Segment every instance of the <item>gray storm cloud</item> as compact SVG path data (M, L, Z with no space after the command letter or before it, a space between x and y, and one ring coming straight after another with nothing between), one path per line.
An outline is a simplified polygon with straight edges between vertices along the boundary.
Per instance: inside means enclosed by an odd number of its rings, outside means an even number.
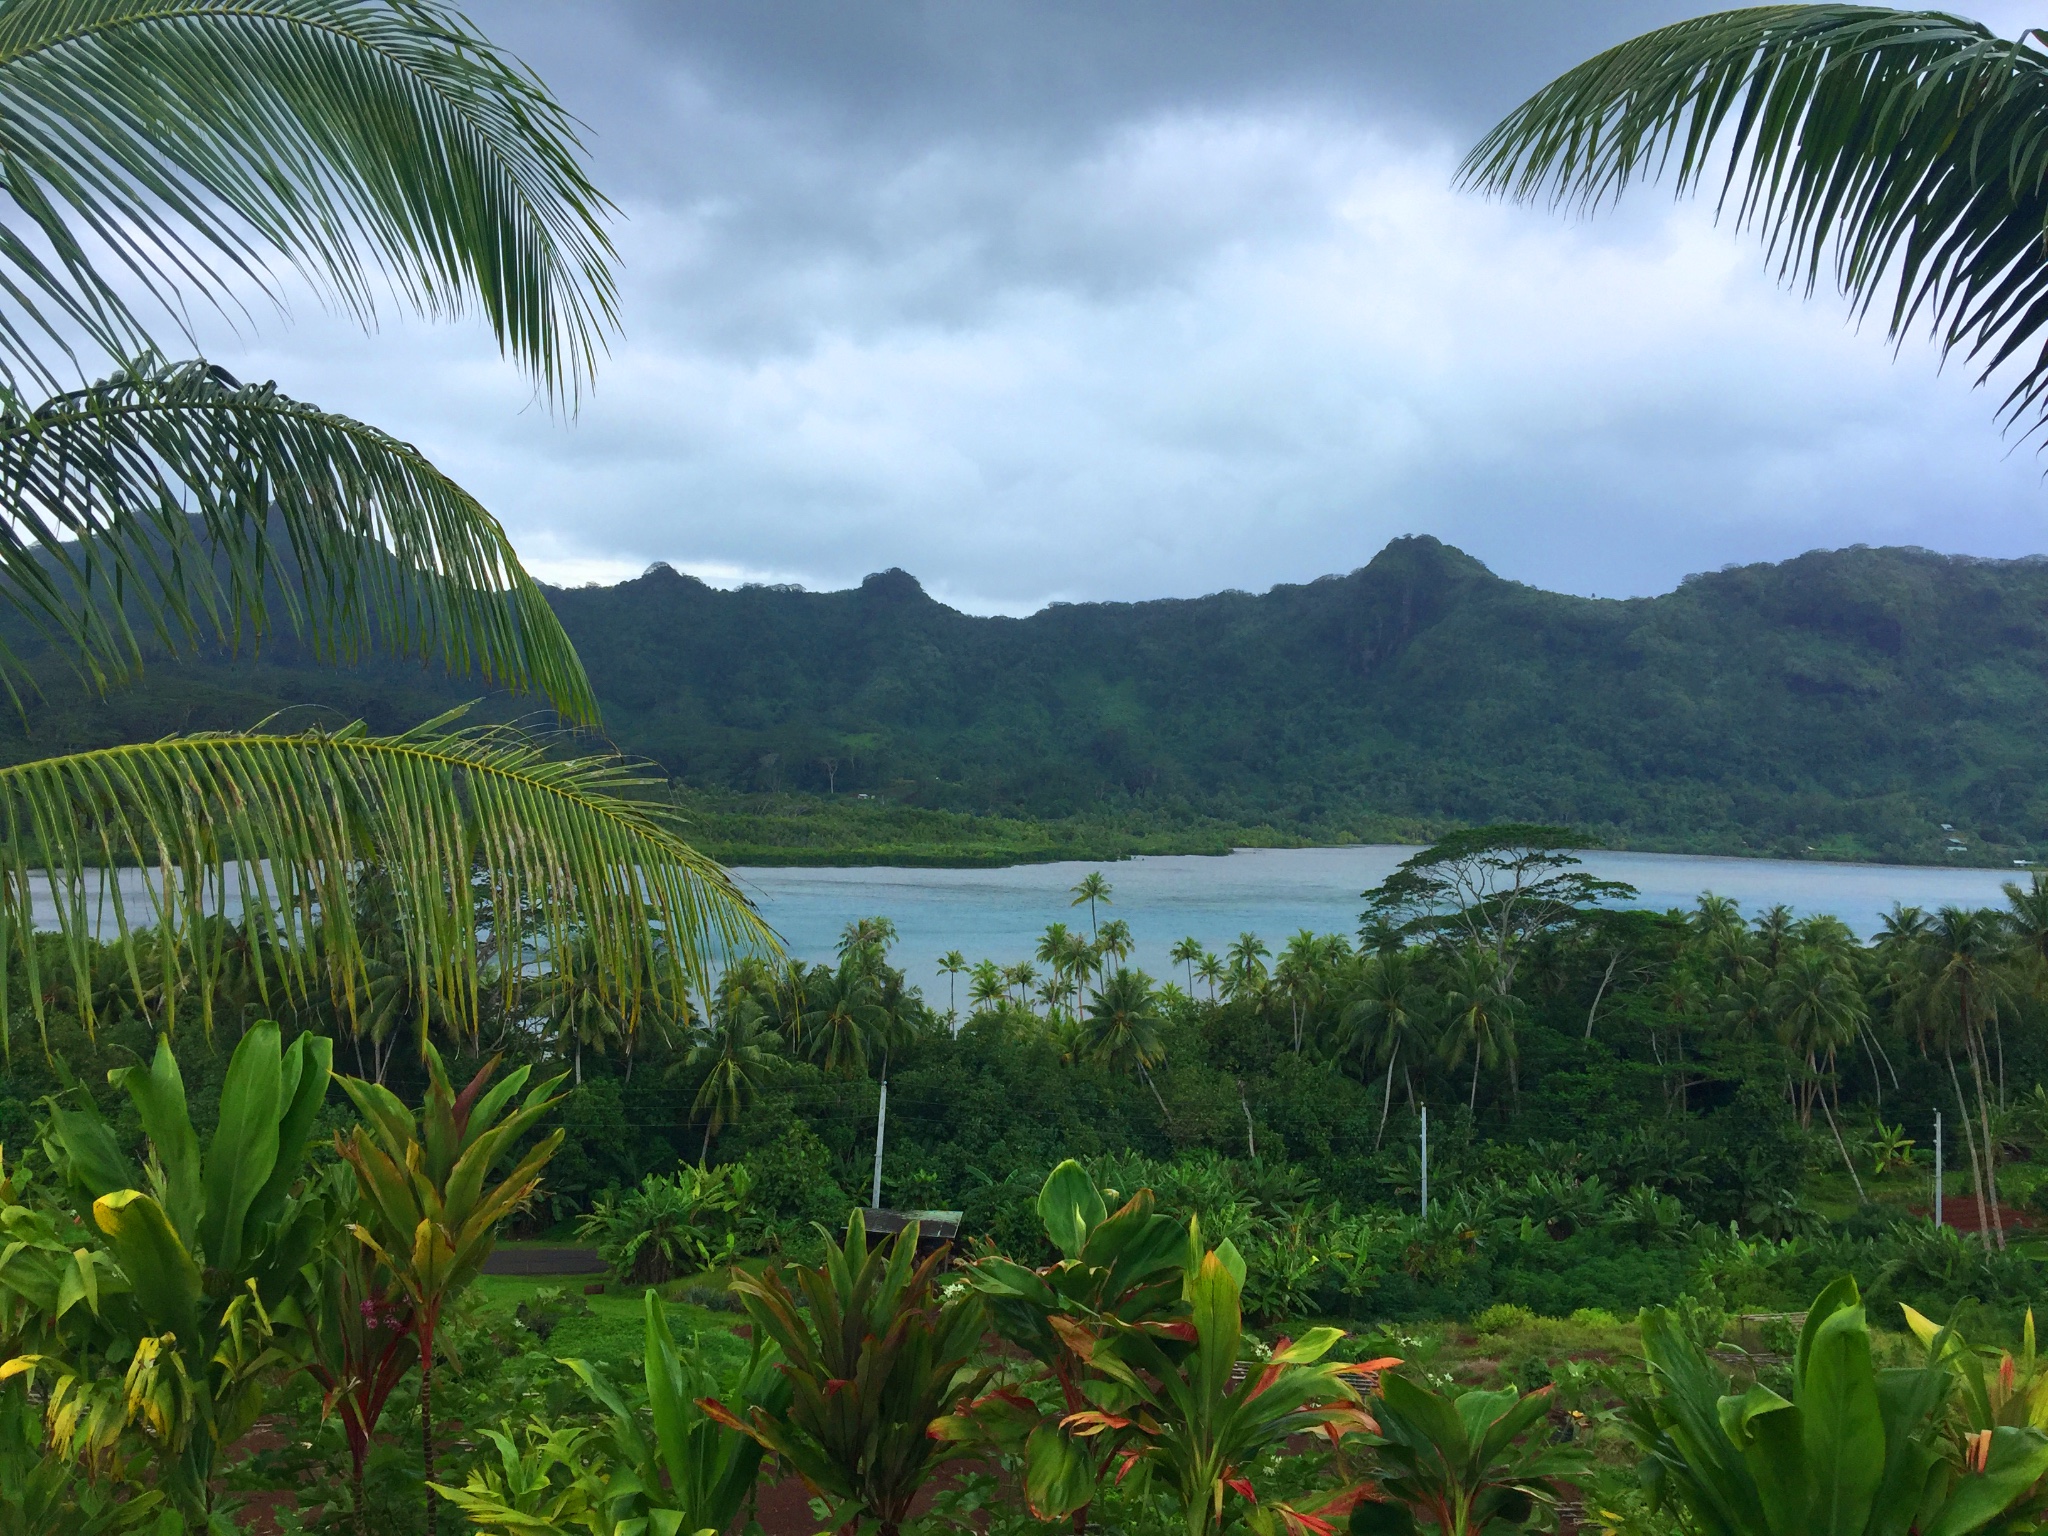
M1601 46L1686 11L1666 5L582 5L482 4L476 19L524 56L590 126L594 169L622 207L623 332L580 418L551 420L472 328L393 324L367 339L314 314L225 347L230 365L418 440L500 512L538 572L555 580L616 579L660 558L713 579L839 585L899 564L963 607L1017 612L1056 598L1129 598L1265 585L1355 567L1398 533L1436 532L1518 579L1605 596L1660 590L1691 570L1863 540L2007 555L2043 548L2041 461L1997 431L1994 400L1915 338L1893 352L1828 294L1807 303L1773 285L1756 244L1652 188L1592 221L1473 199L1450 185L1462 149L1531 88Z

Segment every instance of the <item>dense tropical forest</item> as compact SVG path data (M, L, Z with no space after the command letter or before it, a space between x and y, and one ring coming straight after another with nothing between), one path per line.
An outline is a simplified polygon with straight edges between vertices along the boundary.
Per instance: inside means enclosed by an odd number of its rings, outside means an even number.
M982 1468L946 1495L1005 1504L1008 1477L1042 1514L1102 1498L1140 1527L1190 1498L1167 1450L1140 1492L1095 1480L1144 1436L1027 1449L1050 1388L1121 1374L1091 1352L1127 1336L1129 1379L1159 1392L1184 1362L1146 1354L1145 1317L1170 1321L1213 1263L1246 1348L1282 1350L1278 1337L1360 1333L1377 1362L1376 1434L1410 1414L1427 1452L1432 1393L1475 1387L1516 1427L1474 1482L1599 1490L1620 1530L1664 1530L1629 1471L1627 1356L1746 1347L1750 1375L1787 1390L1799 1315L1823 1288L1899 1362L1918 1349L1900 1319L1928 1316L1978 1342L2020 1344L2048 1259L2048 878L2012 884L2000 909L1893 910L1869 945L1832 917L1743 912L1713 894L1663 914L1597 905L1629 893L1586 874L1559 829L1508 825L1447 837L1363 896L1355 933L1242 936L1221 955L1181 942L1172 977L1137 972L1111 878L1084 878L1028 956L940 956L947 996L906 985L886 918L851 921L831 965L740 955L704 989L629 1011L570 963L493 975L474 1029L407 984L400 955L373 950L368 995L285 995L261 929L216 925L183 956L147 941L135 970L108 948L84 988L9 978L14 1053L0 1087L7 1223L25 1247L0 1267L0 1284L31 1296L30 1274L72 1292L36 1351L51 1392L85 1391L93 1351L120 1359L127 1303L87 1295L138 1259L120 1225L96 1238L81 1207L133 1157L189 1143L193 1180L163 1164L172 1221L215 1221L223 1160L269 1127L271 1166L300 1168L240 1261L267 1316L226 1339L253 1362L214 1381L211 1413L243 1427L280 1412L324 1427L280 1448L253 1442L188 1474L321 1519L372 1511L384 1530L418 1522L428 1434L445 1497L484 1529L513 1531L541 1493L557 1512L637 1494L619 1460L660 1461L612 1376L628 1351L733 1409L689 1431L739 1481L686 1495L737 1515L761 1465L891 1524L948 1453L970 1449ZM836 1375L825 1318L859 1294L930 1331L924 1418L960 1417L882 1492L730 1330L775 1340L788 1371ZM832 1239L878 1181L885 1208L958 1211L959 1284L861 1268L862 1243ZM1093 1303L1099 1345L1060 1344L1029 1299L1092 1275L1087 1231L1135 1197L1118 1230L1152 1256ZM495 1240L591 1245L632 1307L477 1271ZM1348 1488L1344 1453L1253 1468L1260 1507L1305 1509ZM443 1269L399 1247L422 1202L469 1200ZM250 1120L251 1081L291 1106L291 1081L331 1058L345 1095ZM985 1329L1048 1361L1042 1381L981 1353ZM1303 1375L1304 1412L1353 1413L1341 1382ZM372 880L357 925L380 946L403 942ZM1937 1112L1947 1161L1946 1226L1930 1222ZM116 1455L121 1429L66 1428L83 1454ZM455 1428L432 1430L418 1361L446 1358L431 1398ZM306 1244L330 1257L283 1274L277 1256ZM155 1485L197 1508L194 1483ZM1286 1437L1268 1424L1242 1454Z
M1363 570L1303 585L1169 602L1061 604L1024 619L969 617L932 600L902 571L873 576L853 591L718 590L663 566L620 586L548 592L589 669L611 738L687 786L707 850L736 859L1107 857L1130 851L1202 851L1250 842L1415 840L1448 825L1515 819L1572 822L1617 847L2000 863L2048 851L2044 748L2031 725L2048 701L2048 562L1970 560L1902 549L1853 549L1697 576L1664 596L1620 602L1567 597L1499 579L1461 552L1424 537L1395 541ZM288 638L257 659L160 670L149 688L89 705L55 687L22 725L0 719L0 750L11 755L241 723L290 706L292 719L413 720L479 693L477 686L387 663L350 671L295 664ZM930 817L882 826L863 796Z

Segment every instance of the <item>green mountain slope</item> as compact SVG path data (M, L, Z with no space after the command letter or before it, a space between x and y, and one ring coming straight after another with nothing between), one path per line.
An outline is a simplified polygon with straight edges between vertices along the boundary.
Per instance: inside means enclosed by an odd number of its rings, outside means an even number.
M613 738L699 790L870 794L896 805L1025 817L1208 818L1300 836L1384 835L1386 826L1518 818L1578 823L1629 846L1998 862L2048 849L2048 560L1996 562L1865 547L1699 576L1658 598L1614 602L1561 596L1503 580L1460 551L1421 536L1395 541L1361 571L1267 592L1129 604L1060 604L1024 619L969 617L935 602L903 571L873 575L854 591L718 590L661 566L626 584L551 594L594 679ZM281 645L265 658L160 669L142 691L86 707L55 685L32 719L39 749L249 721L283 703L316 705L394 726L477 691L407 667L316 671ZM9 757L29 749L17 726L0 743Z

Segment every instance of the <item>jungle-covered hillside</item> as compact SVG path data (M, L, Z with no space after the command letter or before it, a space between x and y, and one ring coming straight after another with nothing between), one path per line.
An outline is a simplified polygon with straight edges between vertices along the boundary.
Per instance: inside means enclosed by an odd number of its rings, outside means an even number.
M1386 838L1505 818L1571 823L1627 847L1999 863L2048 850L2048 562L1971 560L1912 549L1854 548L1699 575L1658 597L1621 601L1569 597L1501 579L1457 549L1416 536L1393 541L1364 569L1269 591L1136 603L1058 604L1025 618L970 616L941 604L898 569L836 593L760 586L723 591L662 565L631 582L550 593L594 680L613 741L657 761L715 813L718 846L772 854L793 813L831 824L890 808L971 815L984 828L894 826L883 841L957 838L986 856L1032 851L1014 823L1052 820L1105 830L1083 852L1177 828L1185 840ZM94 704L56 674L27 719L39 750L250 723L279 707L309 705L397 730L484 688L406 667L315 668L287 640L242 657L158 669L147 686ZM855 830L822 841L844 858L884 833ZM28 755L22 723L8 720L0 753ZM785 824L749 830L747 816L774 812Z

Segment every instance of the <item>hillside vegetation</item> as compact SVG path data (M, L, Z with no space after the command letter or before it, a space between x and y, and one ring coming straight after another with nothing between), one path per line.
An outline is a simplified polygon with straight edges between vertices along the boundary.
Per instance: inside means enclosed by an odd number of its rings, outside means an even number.
M927 856L972 861L1273 842L1419 837L1449 824L1520 819L1577 824L1616 844L1646 848L1996 863L2048 849L2048 561L1983 561L1905 549L1849 549L1697 576L1658 598L1617 601L1567 597L1501 579L1457 549L1420 536L1395 541L1361 571L1267 591L1143 603L1059 604L1026 618L968 616L936 602L904 571L881 572L852 590L716 589L662 565L627 583L549 594L592 674L612 739L661 763L695 795L712 849L749 857ZM308 705L394 727L480 690L405 667L313 668L283 646L263 656L158 671L150 687L92 706L58 683L30 713L42 749L249 722L283 705ZM8 722L0 752L27 754L19 723Z

